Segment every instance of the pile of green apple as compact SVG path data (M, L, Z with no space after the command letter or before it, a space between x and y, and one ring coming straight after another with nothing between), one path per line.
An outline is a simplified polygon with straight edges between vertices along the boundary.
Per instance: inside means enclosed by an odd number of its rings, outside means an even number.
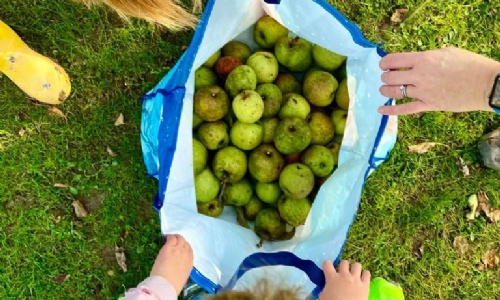
M349 103L345 66L346 57L332 52L318 45L314 45L302 38L289 36L289 30L269 16L263 16L254 26L254 41L260 48L254 51L246 44L239 41L231 41L211 56L195 73L195 84L193 126L193 151L196 198L199 213L214 217L220 216L226 206L236 207L238 223L253 229L262 240L282 240L292 238L296 227L304 224L315 196L322 183L330 176L337 164L338 154L344 131Z

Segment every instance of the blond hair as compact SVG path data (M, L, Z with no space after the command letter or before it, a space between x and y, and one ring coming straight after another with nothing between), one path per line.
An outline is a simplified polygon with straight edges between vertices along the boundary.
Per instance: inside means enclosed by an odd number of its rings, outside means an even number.
M254 288L241 291L227 291L205 298L208 300L300 300L305 298L301 297L302 291L299 287L289 288L281 286L278 288L265 279L260 279L257 283Z
M105 4L117 12L122 18L133 17L140 18L152 23L160 25L172 30L189 29L195 28L198 20L197 14L202 10L202 0L191 0L192 8L189 12L187 7L183 5L182 0L76 0L89 6L97 4Z

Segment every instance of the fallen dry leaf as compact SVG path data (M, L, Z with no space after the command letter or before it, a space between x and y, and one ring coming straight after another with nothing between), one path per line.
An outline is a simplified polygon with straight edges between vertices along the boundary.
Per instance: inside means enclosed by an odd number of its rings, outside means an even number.
M495 223L500 221L500 210L495 210L490 212L489 217L491 222Z
M59 284L61 284L67 280L69 279L70 275L68 274L61 274L57 275L54 279L55 282Z
M25 135L26 131L24 128L21 128L18 133L19 136L22 137Z
M467 238L459 236L454 238L453 245L454 249L457 251L460 256L462 256L467 252L469 248L469 244Z
M123 247L121 247L115 246L115 255L117 262L119 266L123 271L123 272L127 272L127 268L125 252Z
M457 164L461 169L464 176L465 177L471 176L470 175L470 171L468 167L463 159L464 158L459 157L457 163Z
M408 9L404 8L398 8L397 10L396 8L390 19L392 23L398 24L404 21L409 11Z
M83 205L79 200L74 200L72 204L74 208L75 213L78 218L83 218L88 216L88 212L87 211Z
M48 109L48 111L61 117L66 121L67 121L67 118L65 114L58 108L54 106L49 106Z
M485 270L489 270L494 268L497 267L500 262L500 258L498 256L498 251L494 249L489 249L483 256L481 260L483 264L479 266L479 269L483 271Z
M124 124L124 117L122 113L120 113L114 124L114 126L119 126Z
M52 186L54 187L61 188L67 188L70 187L66 184L60 183L56 183Z
M477 193L478 201L478 211L480 212L482 211L486 213L484 214L488 214L490 212L491 208L489 199L484 191L480 191Z
M427 152L431 149L438 145L444 145L444 144L432 142L423 142L425 143L415 144L417 145L412 145L408 147L409 151L415 153L419 154L423 154Z
M107 145L107 149L106 149L109 155L113 157L115 157L118 155L108 146Z

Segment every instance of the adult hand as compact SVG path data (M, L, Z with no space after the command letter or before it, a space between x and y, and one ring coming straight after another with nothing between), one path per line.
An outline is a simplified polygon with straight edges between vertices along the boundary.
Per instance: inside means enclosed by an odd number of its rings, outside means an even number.
M404 98L401 86L406 85L406 93L408 98L414 98L414 101L394 106L383 106L378 109L380 113L388 115L403 115L429 111L440 111L461 112L481 110L486 111L493 111L487 102L496 75L500 73L500 63L486 57L464 50L456 48L444 48L444 49L419 52L389 54L380 60L380 68L385 71L382 75L382 81L386 84L380 87L381 94L387 97L397 99Z

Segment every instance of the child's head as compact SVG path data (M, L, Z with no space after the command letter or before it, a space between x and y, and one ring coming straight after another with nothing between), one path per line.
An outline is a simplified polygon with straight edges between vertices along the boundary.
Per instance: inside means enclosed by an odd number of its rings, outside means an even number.
M264 279L258 281L254 288L241 291L228 291L208 297L207 296L207 300L297 300L305 298L300 288L289 288L281 286L277 287L273 285L268 281Z
M192 6L193 4L192 12L188 12L183 5L181 0L75 0L81 2L82 2L88 5L99 4L105 4L113 9L122 17L135 17L164 26L169 29L176 30L195 27L198 19L194 14L201 11L202 4L202 0L191 0Z

